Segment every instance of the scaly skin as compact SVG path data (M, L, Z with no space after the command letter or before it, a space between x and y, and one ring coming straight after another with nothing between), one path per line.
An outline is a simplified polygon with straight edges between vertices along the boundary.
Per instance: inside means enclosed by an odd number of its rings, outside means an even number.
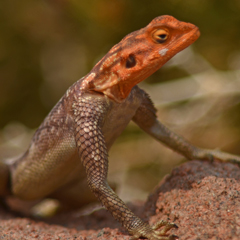
M13 195L24 200L32 200L47 197L54 197L63 201L71 202L76 206L87 203L92 197L86 186L87 184L94 194L119 222L127 229L134 239L144 237L151 240L162 239L178 239L173 235L167 236L167 231L172 228L177 228L175 224L162 221L151 227L135 215L115 193L108 184L107 180L108 166L108 152L114 141L121 133L131 120L135 122L146 132L169 147L190 159L233 161L240 163L240 158L230 154L197 148L168 129L157 120L155 108L148 95L136 85L145 79L156 71L171 58L180 51L192 44L200 35L198 28L190 23L181 22L170 16L162 16L156 18L147 26L126 36L123 40L112 48L96 65L91 72L71 86L45 119L34 135L28 150L19 158L10 164L0 163L0 196ZM156 230L163 226L161 231Z

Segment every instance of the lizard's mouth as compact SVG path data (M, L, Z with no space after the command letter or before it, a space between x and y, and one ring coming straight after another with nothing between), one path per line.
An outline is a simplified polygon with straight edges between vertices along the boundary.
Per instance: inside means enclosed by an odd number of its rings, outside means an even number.
M168 60L174 56L174 55L183 50L193 43L199 38L200 34L199 28L194 25L192 25L190 29L187 29L185 34L181 34L180 37L176 36L166 47L166 48L160 50L159 53L162 56L166 56Z
M200 31L199 31L198 27L194 26L194 28L192 30L185 34L183 36L179 38L179 46L181 46L184 48L180 50L182 50L190 45L198 39L200 35ZM178 42L178 40L176 44L177 46Z

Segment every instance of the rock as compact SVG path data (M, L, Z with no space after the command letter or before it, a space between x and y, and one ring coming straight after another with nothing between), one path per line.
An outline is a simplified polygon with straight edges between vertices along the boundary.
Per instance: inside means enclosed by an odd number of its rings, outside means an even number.
M227 239L235 240L239 239L240 233L240 168L233 164L227 163L191 161L184 164L174 169L170 175L166 176L155 190L149 197L144 207L142 203L134 203L129 206L138 216L143 217L152 224L163 219L168 220L177 224L180 228L170 230L170 233L180 236L180 240L220 239L229 240ZM27 218L21 218L0 208L0 239L12 240L29 239L38 239L42 240L59 239L90 240L92 239L105 240L109 239L114 240L130 239L128 233L114 220L110 214L103 209L81 217L80 211L72 211L59 214L49 219L40 220Z
M171 230L173 233L179 236L181 240L219 239L230 240L235 240L240 239L240 168L236 165L229 163L224 163L216 162L212 163L199 161L190 161L174 169L170 175L165 177L149 198L145 206L146 217L150 217L150 222L153 223L162 219L173 221L178 225L179 230Z

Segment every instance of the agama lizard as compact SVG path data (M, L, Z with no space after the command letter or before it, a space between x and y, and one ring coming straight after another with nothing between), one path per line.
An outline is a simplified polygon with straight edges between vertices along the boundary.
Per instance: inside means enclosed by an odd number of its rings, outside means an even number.
M136 85L145 79L156 71L171 58L180 51L192 44L200 35L198 28L192 24L179 21L171 16L161 16L154 19L144 28L129 34L106 54L87 75L71 86L45 119L34 135L27 151L20 157L10 163L0 162L0 197L11 195L24 200L33 200L51 196L62 200L67 199L80 204L85 202L85 196L89 195L85 189L87 184L95 195L105 207L128 231L136 239L142 237L152 240L161 239L178 239L175 235L167 236L167 231L177 225L162 221L152 227L136 216L115 193L108 184L107 180L108 166L108 152L111 146L127 125L132 120L146 132L175 151L190 159L233 161L240 162L240 157L221 152L202 149L195 147L181 137L172 132L157 120L155 108L147 93ZM161 226L162 230L158 231Z

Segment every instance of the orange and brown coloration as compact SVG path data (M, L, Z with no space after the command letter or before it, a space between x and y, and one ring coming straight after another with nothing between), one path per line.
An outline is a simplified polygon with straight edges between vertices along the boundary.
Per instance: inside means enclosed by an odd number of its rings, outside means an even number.
M95 91L102 92L115 101L120 102L128 96L133 86L134 86L151 75L156 71L171 58L180 51L192 44L199 37L200 33L197 27L192 24L178 21L170 16L162 16L156 18L148 25L144 28L129 34L124 38L107 53L103 59L99 61L93 69L90 74L93 77L88 80L89 88Z
M173 235L167 236L167 231L172 228L176 228L175 224L162 221L151 227L135 215L116 194L107 183L108 164L108 152L111 146L127 125L132 120L145 131L156 139L189 159L198 159L207 160L218 159L224 161L231 161L240 162L240 158L230 154L197 148L179 136L172 132L157 120L156 111L148 95L136 85L156 71L172 57L195 41L199 36L199 31L197 27L189 23L181 22L170 16L162 16L156 18L146 27L128 35L118 44L114 46L92 70L89 74L71 86L45 119L34 135L27 151L20 157L9 163L0 162L0 196L14 195L24 200L32 200L47 197L52 197L71 204L75 206L79 206L93 200L87 184L94 194L119 222L132 234L134 239L144 237L151 240L164 239L178 239ZM160 232L156 229L163 227Z

